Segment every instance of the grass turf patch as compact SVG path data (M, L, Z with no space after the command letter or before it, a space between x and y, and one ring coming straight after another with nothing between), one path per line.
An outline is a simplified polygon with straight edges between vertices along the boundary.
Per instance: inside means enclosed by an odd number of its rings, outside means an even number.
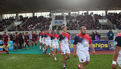
M0 54L0 69L62 69L62 57L61 55L57 55L57 57L58 61L56 62L53 61L53 57L49 57L48 55L38 55L22 54L17 55L19 54L10 54L8 55L4 54ZM91 55L91 60L90 64L85 68L87 69L111 69L111 66L113 55ZM79 62L78 58L79 57L75 58L71 55L70 61L69 59L67 62L67 69L77 69L77 65Z

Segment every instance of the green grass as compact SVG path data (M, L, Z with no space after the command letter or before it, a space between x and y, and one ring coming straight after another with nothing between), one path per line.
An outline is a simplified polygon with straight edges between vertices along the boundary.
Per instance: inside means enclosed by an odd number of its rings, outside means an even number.
M56 62L53 61L53 57L49 57L48 55L38 55L34 54L36 55L24 54L10 54L8 55L4 54L0 54L0 69L62 69L62 57L61 55L57 55L57 57L58 61ZM87 69L111 69L111 66L113 55L91 55L91 60L90 64L85 68ZM77 64L79 63L78 58L79 57L75 58L71 55L70 61L69 59L67 62L67 69L77 69Z

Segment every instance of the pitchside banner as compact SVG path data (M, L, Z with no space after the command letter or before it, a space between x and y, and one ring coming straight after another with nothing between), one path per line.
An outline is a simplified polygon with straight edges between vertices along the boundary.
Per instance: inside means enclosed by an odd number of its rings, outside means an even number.
M108 46L108 41L92 41L92 44L96 51L97 50L109 50L110 48L109 44ZM91 49L90 48L90 50L91 50Z
M92 44L96 51L97 49L97 51L100 50L114 50L116 43L115 41L98 41L94 40L93 39ZM70 48L73 48L73 46L72 44ZM73 43L73 40L71 40L71 43ZM90 48L89 50L91 50Z
M13 42L14 41L9 41L8 44L8 48L9 50L13 50L13 45L14 47ZM4 44L1 40L0 42L0 49L2 52Z
M92 41L92 44L96 51L97 50L114 50L115 46L117 43L114 41L94 41L96 40ZM13 46L13 41L9 41L8 44L8 46L9 50L13 50L14 44ZM0 50L3 50L4 43L1 41L0 42ZM71 40L71 44L70 49L74 50L73 49L73 40ZM91 50L90 48L89 50Z

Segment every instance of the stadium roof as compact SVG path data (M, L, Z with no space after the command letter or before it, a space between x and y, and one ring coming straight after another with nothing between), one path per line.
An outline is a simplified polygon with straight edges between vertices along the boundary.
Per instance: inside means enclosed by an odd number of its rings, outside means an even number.
M31 12L46 11L57 11L55 10L59 11L74 10L108 10L117 9L117 10L121 9L121 0L0 0L0 13L14 13L27 12Z

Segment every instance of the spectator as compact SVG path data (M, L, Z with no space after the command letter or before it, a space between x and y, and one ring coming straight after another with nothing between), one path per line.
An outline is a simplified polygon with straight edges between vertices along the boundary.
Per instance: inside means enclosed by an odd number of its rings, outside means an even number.
M12 31L9 35L10 39L10 41L13 41L13 35Z
M94 39L95 41L95 33L93 31L91 35L93 41Z
M114 36L114 32L113 34L112 30L109 30L108 34L107 32L108 40L113 40Z
M2 34L0 34L0 40L4 40L1 38L3 38Z
M95 32L95 40L100 40L100 34L97 32Z

